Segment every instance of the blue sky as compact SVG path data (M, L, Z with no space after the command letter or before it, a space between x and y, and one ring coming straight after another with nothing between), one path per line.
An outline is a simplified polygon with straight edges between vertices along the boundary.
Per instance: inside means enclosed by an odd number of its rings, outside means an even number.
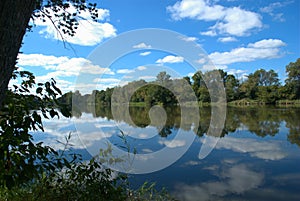
M151 45L141 41L135 44L135 51L118 59L111 66L102 66L89 60L89 55L99 46L113 40L126 32L138 29L152 28L165 29L177 32L185 36L185 40L191 42L199 44L217 68L221 68L241 79L245 79L245 75L252 73L256 70L262 68L267 70L274 69L283 83L286 77L285 66L290 62L295 62L300 56L300 28L299 24L300 18L300 0L294 0L164 0L94 0L98 4L99 14L98 22L92 22L86 13L81 14L80 26L74 38L67 38L68 43L64 45L59 35L50 23L36 20L34 30L26 34L19 58L18 66L31 71L35 74L38 82L43 82L53 77L64 92L76 89L80 89L82 93L88 93L95 89L103 89L123 84L134 79L142 79L150 80L154 78L155 74L167 66L175 72L171 77L192 75L194 71L182 55L175 55L169 52L151 49ZM88 74L92 76L85 80L76 78L82 74Z

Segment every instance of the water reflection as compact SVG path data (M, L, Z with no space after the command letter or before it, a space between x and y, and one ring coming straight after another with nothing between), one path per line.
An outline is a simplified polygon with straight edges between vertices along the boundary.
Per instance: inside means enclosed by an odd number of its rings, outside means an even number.
M72 142L79 151L89 147L97 152L98 147L94 145L104 138L108 138L113 142L120 143L115 136L119 134L116 123L125 129L129 128L131 132L128 142L138 150L137 160L143 160L149 164L148 153L153 153L165 147L172 149L180 148L186 144L185 139L173 139L179 129L196 137L189 150L175 163L164 169L150 174L136 175L130 178L133 185L137 187L147 180L157 182L158 187L165 187L180 200L192 201L225 200L299 200L300 172L299 160L300 156L300 108L277 108L273 107L249 108L227 108L225 125L222 130L220 138L213 132L209 132L212 109L208 107L199 109L200 120L195 122L196 117L190 116L182 121L180 107L165 108L165 114L162 113L161 118L152 121L150 108L140 107L130 107L130 119L125 114L124 107L114 108L118 113L116 119L112 114L110 107L96 107L79 112L71 120L63 119L46 122L45 129L49 138L40 139L45 142L49 139L58 146L54 139L63 138L70 129L80 136L81 142L73 138ZM199 157L199 151L205 139L220 139L211 153L205 158ZM72 122L76 122L79 127L75 128ZM188 113L191 108L184 108ZM91 113L93 108L96 113ZM194 126L197 122L198 128Z
M278 133L282 123L284 122L286 127L289 129L287 137L288 141L299 146L300 146L300 108L278 108L272 107L250 108L232 108L228 107L226 113L226 121L220 137L223 137L229 133L235 132L235 131L245 129L256 135L261 137L274 136ZM162 127L161 121L159 118L156 123L152 121L152 126L157 126L158 134L162 137L166 137L172 133L172 129L182 129L186 131L193 130L194 133L200 137L207 135L214 136L215 132L208 132L211 119L211 107L206 107L200 108L199 112L200 118L200 122L195 122L199 116L193 116L194 112L188 110L192 110L194 109L189 107L183 108L187 113L192 114L182 122L181 115L181 107L168 107L163 109L165 109L167 117L165 125ZM116 122L123 122L133 127L145 128L151 124L149 113L150 108L144 107L130 107L129 109L130 117L126 116L125 109L127 108L120 106L113 109L119 113L113 116L110 107L103 107L99 106L94 108L83 111L89 113L94 110L94 117L106 118L108 120L113 120ZM192 126L198 123L198 128Z
M177 191L176 196L181 200L195 201L206 200L219 200L221 196L224 199L225 196L235 194L241 194L250 190L255 189L262 185L264 178L264 174L253 170L246 165L242 164L223 164L223 166L217 166L203 167L204 171L209 172L217 177L217 181L209 181L191 185L183 184L177 184L176 189Z

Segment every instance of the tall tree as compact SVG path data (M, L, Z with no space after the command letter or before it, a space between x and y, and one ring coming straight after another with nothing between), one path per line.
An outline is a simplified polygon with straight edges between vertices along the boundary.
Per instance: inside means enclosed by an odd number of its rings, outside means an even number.
M156 77L156 81L160 84L164 85L169 84L167 83L171 80L170 79L171 76L164 71L162 72L160 72Z
M28 24L31 18L51 19L57 30L69 35L73 36L78 25L78 17L81 12L85 10L90 11L92 19L96 19L97 15L97 9L95 9L96 4L86 4L86 0L50 0L46 1L40 0L1 0L0 3L0 108L1 108L9 82L12 76L16 64L17 58L22 42L24 35L29 27ZM50 10L54 12L56 16L54 18L59 20L54 23ZM71 6L75 7L75 12L67 12L67 10Z
M272 99L272 103L276 98L276 92L280 84L279 83L278 74L273 70L271 70L267 71L263 69L260 69L255 71L255 72L248 75L248 79L245 82L241 84L240 89L240 90L245 98L256 99L258 98L264 101L268 99L268 101ZM270 95L271 93L273 95L269 98L265 98ZM266 94L266 93L270 93L270 94Z
M292 62L287 65L286 67L286 71L288 75L288 77L286 80L286 86L289 92L291 100L292 99L300 99L300 58L298 58L296 62Z
M205 84L203 78L203 73L201 71L197 71L192 77L193 83L192 82L192 87L197 97L199 98L200 94L199 93L199 89L201 86L205 86Z
M232 101L238 98L239 95L238 92L239 81L234 77L236 76L229 74L231 75L227 75L225 79L225 83L226 95L227 101Z

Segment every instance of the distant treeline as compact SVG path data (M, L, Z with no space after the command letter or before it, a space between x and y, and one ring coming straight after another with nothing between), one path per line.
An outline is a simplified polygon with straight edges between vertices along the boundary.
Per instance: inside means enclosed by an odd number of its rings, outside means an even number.
M149 105L161 104L162 105L173 105L179 102L189 102L197 100L200 103L209 103L214 96L213 91L208 91L214 86L206 86L218 82L223 82L226 94L226 101L235 103L246 102L254 102L263 104L290 103L297 103L300 98L300 57L296 62L292 62L286 66L287 78L284 84L280 83L277 73L273 70L268 70L260 69L248 75L244 81L239 80L233 75L228 73L223 70L216 70L208 71L204 73L200 71L196 72L192 77L187 77L173 79L165 72L161 72L156 76L156 80L148 83L144 80L139 80L131 82L122 87L120 86L99 91L95 90L90 94L82 96L79 91L66 93L60 98L64 103L71 104L73 98L73 103L80 107L81 104L93 103L103 105L109 105L112 103L123 103L130 102L134 104Z

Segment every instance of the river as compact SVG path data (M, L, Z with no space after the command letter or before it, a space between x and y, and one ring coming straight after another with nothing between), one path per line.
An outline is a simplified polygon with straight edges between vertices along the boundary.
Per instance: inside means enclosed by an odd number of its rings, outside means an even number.
M227 111L220 111L227 116L224 124L219 122L215 123L211 120L213 115L220 116L217 109L214 114L211 107L204 107L195 112L188 108L171 107L169 108L155 107L151 109L143 107L130 107L128 112L123 106L113 109L107 107L96 107L93 111L85 110L80 112L70 119L63 118L44 121L45 132L34 134L35 141L41 141L59 150L64 146L56 141L65 142L65 137L71 132L72 136L70 143L71 150L81 154L85 160L98 153L100 148L105 149L108 143L118 151L112 152L112 156L123 158L126 162L121 162L111 167L123 172L129 173L129 179L134 189L146 181L156 182L157 188L165 187L169 192L180 200L192 201L213 200L298 200L300 195L300 108L279 108L273 107L243 108L227 107ZM191 115L183 118L183 113Z

